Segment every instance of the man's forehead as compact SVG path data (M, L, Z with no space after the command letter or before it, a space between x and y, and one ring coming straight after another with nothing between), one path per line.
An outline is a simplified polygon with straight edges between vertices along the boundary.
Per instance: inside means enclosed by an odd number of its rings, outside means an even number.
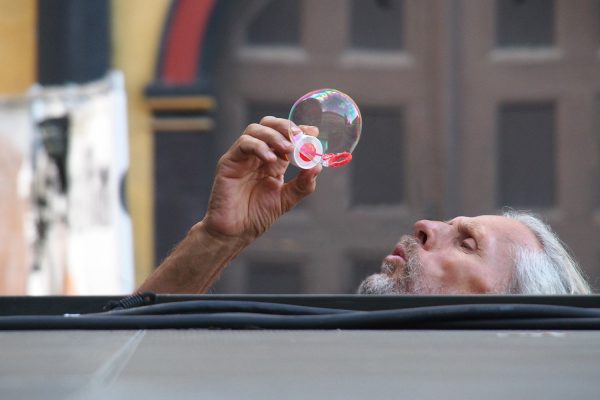
M508 217L496 215L483 215L472 217L465 220L477 227L479 231L489 236L494 235L496 240L507 241L514 244L523 245L532 248L540 248L539 241L533 232L524 223Z

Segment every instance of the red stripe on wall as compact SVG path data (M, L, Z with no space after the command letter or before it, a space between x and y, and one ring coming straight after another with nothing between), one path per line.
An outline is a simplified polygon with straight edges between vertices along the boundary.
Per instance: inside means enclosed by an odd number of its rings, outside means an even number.
M175 84L187 84L195 81L203 45L204 36L208 27L209 20L215 4L216 0L179 0L177 4L168 34L161 79L164 83Z

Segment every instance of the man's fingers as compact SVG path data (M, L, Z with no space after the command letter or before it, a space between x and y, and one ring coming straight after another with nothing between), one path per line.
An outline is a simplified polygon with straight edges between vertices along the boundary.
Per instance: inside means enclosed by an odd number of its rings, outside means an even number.
M299 174L295 178L284 185L282 192L282 204L284 211L287 211L294 207L299 201L316 190L316 179L318 175L322 170L322 166L320 164L309 170L301 170Z
M289 135L288 131L290 122L288 119L279 118L271 116L266 116L261 119L260 124L271 128L277 131L284 137L287 139Z
M287 154L293 150L293 146L289 141L287 137L282 135L278 130L261 124L251 124L245 130L244 134L253 137L262 141L268 145L271 148L281 155Z
M249 135L242 135L238 140L237 145L234 145L232 149L233 150L232 157L233 160L248 158L248 156L255 156L266 162L271 162L276 161L277 157L270 147L263 141Z

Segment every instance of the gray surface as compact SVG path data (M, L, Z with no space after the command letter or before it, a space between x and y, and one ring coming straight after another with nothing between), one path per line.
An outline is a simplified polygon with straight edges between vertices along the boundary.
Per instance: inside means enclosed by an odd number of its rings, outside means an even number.
M136 331L0 332L2 355L0 363L0 399L28 398L63 399L127 398L290 399L320 398L335 399L362 398L476 399L537 398L552 399L581 398L600 399L600 332L454 332L432 331L422 332L400 331L226 331L181 330L177 331Z

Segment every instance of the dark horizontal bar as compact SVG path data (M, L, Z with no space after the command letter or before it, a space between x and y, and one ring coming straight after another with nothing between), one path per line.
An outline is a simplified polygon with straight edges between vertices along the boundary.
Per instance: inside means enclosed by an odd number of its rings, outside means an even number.
M445 305L474 304L532 304L555 305L589 308L600 308L600 295L532 296L509 295L505 296L488 295L428 296L377 296L355 295L158 295L155 303L165 303L190 300L227 300L265 302L315 307L337 308L355 310L383 310ZM104 306L111 301L120 300L122 296L0 296L0 316L23 315L47 315L80 314L101 312Z

